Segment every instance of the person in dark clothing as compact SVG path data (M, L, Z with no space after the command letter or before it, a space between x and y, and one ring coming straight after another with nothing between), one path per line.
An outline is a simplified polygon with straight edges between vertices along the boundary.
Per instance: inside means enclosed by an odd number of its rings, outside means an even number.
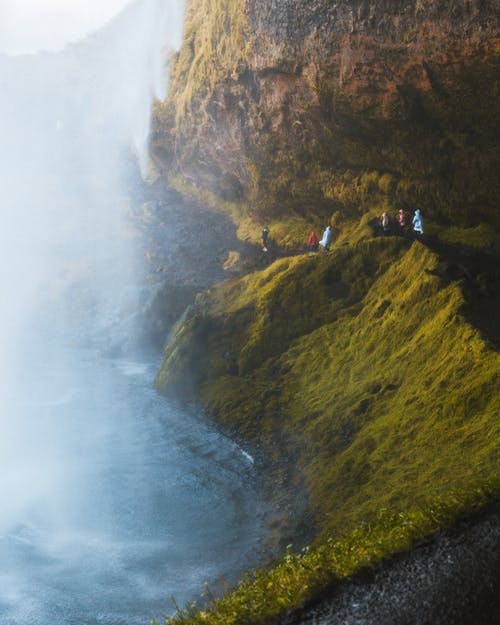
M263 247L263 251L267 251L268 243L269 230L267 226L265 226L262 231L262 237Z
M389 215L384 211L382 214L381 218L381 222L382 230L384 235L390 234L391 227Z

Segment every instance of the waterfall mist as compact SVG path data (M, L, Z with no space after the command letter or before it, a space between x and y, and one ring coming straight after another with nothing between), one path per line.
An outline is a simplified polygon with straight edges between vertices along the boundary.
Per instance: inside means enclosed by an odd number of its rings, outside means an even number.
M235 444L203 425L194 415L179 411L150 389L157 363L132 357L103 357L103 343L125 343L133 333L134 307L141 293L141 264L129 218L133 202L129 196L129 178L140 179L148 170L147 148L152 98L163 98L167 87L166 54L179 45L182 23L182 0L142 0L129 5L105 27L58 52L11 56L0 53L0 501L0 620L3 625L57 625L101 623L143 623L164 612L172 593L181 601L192 597L205 580L241 568L245 553L253 554L261 526L249 461Z
M3 418L2 463L15 446L10 438L20 434L19 416L13 413L12 398L29 393L35 402L40 371L30 371L37 357L60 358L52 335L48 344L43 343L43 334L77 334L109 325L134 279L137 262L126 218L130 200L125 196L126 178L134 167L133 152L143 174L147 166L147 146L152 98L164 98L167 84L166 49L178 46L181 27L182 8L178 0L145 0L128 5L108 26L60 52L0 58L0 208L2 219L0 236L0 408ZM0 482L0 497L15 504L10 488L23 492L22 500L30 495L18 487L19 472L4 466L2 475L18 474L13 484ZM54 481L43 472L28 491ZM5 509L0 515L0 528L9 514ZM51 433L44 435L54 441Z

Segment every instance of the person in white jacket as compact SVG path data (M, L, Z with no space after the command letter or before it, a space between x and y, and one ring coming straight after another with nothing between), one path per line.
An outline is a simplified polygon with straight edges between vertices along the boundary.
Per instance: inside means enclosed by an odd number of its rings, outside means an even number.
M331 227L332 226L328 225L324 232L321 240L319 244L324 247L325 251L329 251L330 246L332 238L332 232Z

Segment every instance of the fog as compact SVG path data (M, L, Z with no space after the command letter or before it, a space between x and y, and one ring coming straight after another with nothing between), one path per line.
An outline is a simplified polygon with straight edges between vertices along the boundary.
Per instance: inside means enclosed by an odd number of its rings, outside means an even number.
M134 333L134 307L142 294L143 267L131 218L134 200L130 194L131 182L148 173L148 139L152 99L165 97L168 82L167 53L179 45L182 25L181 0L143 0L131 4L100 30L58 52L0 56L0 501L0 622L4 625L71 625L95 623L144 623L168 610L168 598L174 593L181 601L190 598L209 578L232 573L252 557L261 528L260 507L253 486L253 469L242 449L201 423L196 415L174 407L150 389L157 362L145 356L123 352L117 358L107 348L126 343Z
M181 7L179 1L162 2L150 0L131 5L111 24L79 44L68 47L63 53L12 57L0 56L0 202L2 221L0 236L1 261L0 286L3 296L0 311L0 363L10 369L13 343L17 345L25 323L40 304L40 295L45 296L64 275L90 259L107 258L109 263L119 262L123 281L130 279L126 274L131 252L123 231L127 200L124 196L124 176L130 174L124 167L133 151L144 173L147 163L147 141L152 97L164 98L167 82L165 56L168 46L177 47L181 28ZM0 379L6 379L2 369Z
M164 98L168 74L165 64L166 48L178 46L181 29L182 8L178 0L165 1L146 0L129 6L107 27L61 53L19 56L0 56L0 219L0 399L10 392L28 357L24 351L31 341L30 331L39 333L41 320L60 328L71 317L72 331L76 329L74 310L63 307L76 295L67 290L81 272L77 296L97 310L93 323L103 322L111 304L116 307L125 284L133 283L134 250L130 244L126 221L128 199L124 195L125 177L130 174L130 154L134 152L143 174L147 166L147 144L152 97ZM48 320L41 313L48 314L58 316Z
M87 34L96 30L106 23L128 4L131 0L2 0L0 7L0 51L11 55L31 53L41 51L53 51L62 49L68 42L80 40Z
M178 45L181 13L180 3L148 0L130 5L112 24L59 54L0 57L0 215L0 408L2 417L0 498L9 502L0 515L0 527L16 519L25 505L53 490L57 475L72 469L69 462L64 470L51 459L64 453L64 444L57 448L58 433L45 426L42 432L33 431L34 424L29 418L23 423L21 408L14 409L19 399L52 403L60 398L44 396L45 385L39 383L44 371L38 368L60 360L57 341L63 335L76 337L91 328L109 325L111 316L118 307L126 285L134 284L135 259L126 221L128 201L123 192L131 152L136 155L140 167L145 168L152 97L164 98L167 81L165 62L166 47ZM19 465L18 455L21 448L30 460Z

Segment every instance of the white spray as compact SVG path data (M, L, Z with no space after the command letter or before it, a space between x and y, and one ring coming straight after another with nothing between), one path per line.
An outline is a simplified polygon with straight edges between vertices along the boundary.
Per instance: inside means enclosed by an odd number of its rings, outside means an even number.
M0 53L0 501L0 530L18 521L26 508L51 497L71 469L73 449L66 449L62 434L45 422L34 423L32 417L25 417L27 405L39 402L41 417L48 406L57 404L62 398L46 396L46 389L37 384L46 364L63 357L61 346L44 343L48 329L76 336L89 318L98 324L134 277L133 244L125 219L129 203L123 192L125 176L133 169L134 154L143 175L148 166L147 146L153 97L164 98L168 79L165 55L180 42L183 0L141 0L131 4L101 30L59 52L12 56ZM70 396L80 385L77 373L66 382Z

